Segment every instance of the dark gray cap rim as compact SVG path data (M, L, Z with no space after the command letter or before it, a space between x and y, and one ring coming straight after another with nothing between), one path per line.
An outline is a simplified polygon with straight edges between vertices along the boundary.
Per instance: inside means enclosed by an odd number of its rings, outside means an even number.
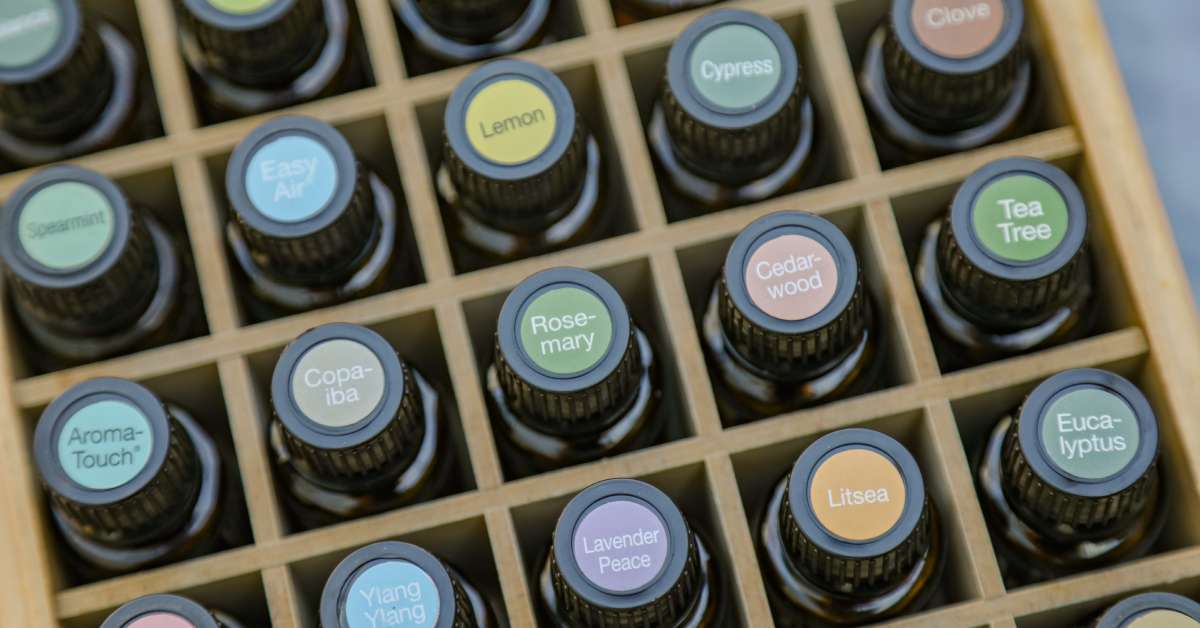
M1005 8L1005 22L1000 33L992 44L982 52L968 58L959 59L942 56L926 48L914 31L911 18L913 4L915 0L893 0L889 19L901 44L911 57L923 66L938 73L951 76L977 74L999 63L1018 45L1024 29L1025 9L1022 0L1002 0Z
M214 28L231 31L246 31L264 28L277 21L289 12L298 0L274 0L272 4L260 10L246 14L234 14L223 11L214 6L207 0L182 0L185 9L197 19Z
M1105 611L1097 621L1096 628L1121 628L1128 625L1129 621L1144 613L1157 610L1167 610L1179 612L1200 623L1200 603L1186 597L1177 594L1166 592L1148 592L1125 598L1115 604Z
M221 628L214 616L203 606L192 600L178 595L168 594L155 594L138 598L120 607L104 621L101 628L123 628L142 616L153 613L171 613L183 618L195 625L195 628Z

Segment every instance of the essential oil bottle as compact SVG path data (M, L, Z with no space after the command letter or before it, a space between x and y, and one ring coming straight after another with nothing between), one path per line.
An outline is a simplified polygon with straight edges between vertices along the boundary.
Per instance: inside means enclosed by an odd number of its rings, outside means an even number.
M275 419L270 426L270 440L287 505L304 528L312 528L388 510L433 497L443 490L453 470L448 452L445 413L440 393L418 370L401 359L394 348L378 333L357 325L338 323L313 328L289 344L278 360L271 381L271 400Z
M182 50L206 119L216 122L291 106L362 86L366 83L364 65L351 41L351 16L346 0L176 0Z
M1088 624L1088 628L1200 628L1200 604L1188 598L1176 594L1163 592L1148 592L1128 597L1110 607L1093 624Z
M687 208L687 216L763 200L796 189L811 182L820 169L817 158L814 108L793 43L786 32L774 20L748 11L725 9L709 12L692 23L673 44L669 53L663 87L652 112L648 128L649 145L664 181Z
M105 620L100 628L242 628L242 624L226 614L219 611L208 609L192 600L178 595L159 594L141 597L122 606Z
M504 301L496 330L493 363L487 371L487 391L507 470L522 476L618 454L655 443L663 431L663 419L655 413L662 393L655 352L645 334L633 322L620 295L606 280L590 272L574 268L555 268L535 274L519 284Z
M188 412L173 404L165 404L153 392L134 382L113 378L96 378L71 387L44 409L34 433L34 459L48 493L51 518L68 553L67 560L76 576L88 581L171 563L242 544L249 536L237 505L242 493L220 446Z
M703 628L727 625L729 618L720 568L708 542L692 528L672 499L653 485L633 479L609 479L595 484L578 493L564 508L558 520L537 580L544 624L557 627L646 625Z
M0 256L9 285L12 311L25 336L26 355L35 370L46 371L73 366L168 343L199 334L205 326L187 249L161 225L152 212L135 206L115 183L100 174L74 166L60 165L47 168L28 178L0 209Z
M249 318L262 320L331 305L381 292L414 274L407 252L399 250L402 239L399 202L390 188L357 157L343 135L328 124L308 117L284 116L262 124L237 146L226 169L226 191L232 215L225 230L232 256L247 282Z
M890 436L873 430L853 428L826 434L807 448L772 493L758 527L759 545L778 626L834 626L872 623L923 609L934 596L944 564L943 543L936 507L927 492L921 471L910 451Z
M421 547L406 542L384 541L360 548L341 561L327 579L320 600L319 620L321 628L366 628L370 626L419 626L489 628L499 626L491 602L456 569ZM397 590L402 592L401 600L384 599L377 594L382 590Z
M1074 369L1054 375L1037 386L1018 409L1000 419L990 433L978 459L976 480L983 509L1008 586L1021 586L1138 558L1153 546L1163 529L1168 502L1158 465L1159 439L1157 420L1146 398L1131 382L1115 374L1097 369Z
M756 220L739 234L728 251L720 276L715 280L702 320L702 338L723 422L735 424L784 413L867 389L880 377L879 334L870 297L866 292L858 259L850 242L837 226L820 216L799 212L779 212Z
M445 111L442 162L437 174L437 190L444 206L458 265L463 268L473 268L562 249L583 242L603 231L609 221L603 199L602 162L599 144L578 112L567 86L551 71L524 61L506 59L485 64L466 77L455 89Z
M690 10L714 4L720 0L613 0L613 8L617 25L622 26L642 20L658 17L681 11Z
M410 76L509 54L536 45L544 40L553 0L391 0L400 22L418 50L406 58L406 68Z
M1082 337L1091 330L1095 316L1092 264L1087 244L1088 212L1082 195L1071 177L1051 164L1027 157L995 161L972 174L957 191L947 215L934 220L926 229L915 268L916 283L925 308L943 370L952 370L1056 345Z
M1010 139L1028 131L1038 112L1034 71L1023 36L1025 13L1023 0L892 0L890 13L869 38L859 77L860 90L874 127L878 154L884 167L892 167Z

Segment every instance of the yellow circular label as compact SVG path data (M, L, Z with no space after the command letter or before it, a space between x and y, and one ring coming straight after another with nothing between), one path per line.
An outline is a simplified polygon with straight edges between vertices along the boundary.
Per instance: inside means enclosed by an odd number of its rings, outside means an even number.
M238 15L244 15L254 13L273 4L275 0L209 0L209 3L217 9L227 13Z
M466 109L465 128L468 139L474 148L483 158L501 165L518 165L535 159L548 148L554 137L557 116L555 106L547 93L534 83L519 79L505 79L491 83L476 93Z

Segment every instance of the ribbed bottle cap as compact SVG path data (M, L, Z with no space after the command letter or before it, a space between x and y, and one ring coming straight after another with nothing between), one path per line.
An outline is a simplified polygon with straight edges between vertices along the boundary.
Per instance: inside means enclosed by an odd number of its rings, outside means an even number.
M34 434L34 456L40 474L54 502L70 523L86 536L120 546L133 545L175 530L186 517L199 490L200 468L193 444L182 425L170 417L163 403L149 389L130 381L113 378L97 378L73 386L51 403L41 415Z
M1022 36L1025 12L1022 0L893 0L884 46L885 74L888 85L900 108L920 126L935 131L954 131L976 126L1006 102L1026 55Z
M431 25L445 35L467 41L485 41L494 37L517 22L530 4L530 0L407 0L414 2L420 12Z
M271 385L273 410L283 426L289 452L298 471L315 482L330 485L358 484L400 473L416 454L416 447L424 433L420 394L409 367L401 361L393 347L379 334L365 327L335 322L307 331L287 346L276 364Z
M635 395L642 369L634 326L622 298L608 282L593 273L575 268L556 268L537 273L520 283L505 300L499 316L494 357L500 383L510 405L523 420L545 432L578 434L601 430L617 417L618 412Z
M887 588L906 576L927 552L933 540L932 510L927 499L922 473L909 451L892 437L869 429L851 428L827 434L808 447L797 460L789 476L780 515L780 527L783 543L793 563L806 575L831 591L873 591Z
M567 624L603 628L631 626L672 626L690 608L701 585L701 576L694 537L683 515L670 497L652 485L633 479L612 479L599 482L581 491L564 508L555 527L550 558L550 576L559 607Z
M755 220L738 235L727 254L718 290L719 317L726 336L735 352L754 368L780 379L806 377L819 373L854 347L869 321L869 303L863 289L861 273L853 247L838 227L822 217L802 212L780 212Z
M421 547L405 542L386 541L371 544L356 550L340 562L327 579L320 600L320 624L325 628L375 628L380 617L386 617L393 626L428 626L436 628L474 628L476 622L460 582L442 561Z
M1096 621L1093 628L1200 628L1200 604L1190 599L1177 594L1162 592L1150 592L1136 595L1123 599L1105 611Z
M196 44L209 58L214 68L231 80L255 86L289 81L303 72L312 63L328 37L323 0L181 0L180 24L194 39Z
M1090 530L1105 530L1137 515L1158 489L1158 424L1152 408L1139 389L1123 377L1103 370L1085 368L1065 371L1050 377L1037 386L1023 404L1006 437L1002 452L1002 479L1006 497L1017 511L1041 529L1068 527L1084 538Z
M208 610L193 600L178 595L159 594L141 597L126 604L118 609L104 621L100 628L218 628L222 626Z

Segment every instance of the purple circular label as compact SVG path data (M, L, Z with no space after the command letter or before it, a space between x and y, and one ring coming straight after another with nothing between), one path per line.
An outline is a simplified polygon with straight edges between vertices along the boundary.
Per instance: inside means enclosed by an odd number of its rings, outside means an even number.
M594 585L603 590L621 594L635 592L644 588L660 575L667 562L670 544L670 535L663 520L655 510L640 500L621 498L606 502L589 510L575 527L573 544L575 561L583 575Z

